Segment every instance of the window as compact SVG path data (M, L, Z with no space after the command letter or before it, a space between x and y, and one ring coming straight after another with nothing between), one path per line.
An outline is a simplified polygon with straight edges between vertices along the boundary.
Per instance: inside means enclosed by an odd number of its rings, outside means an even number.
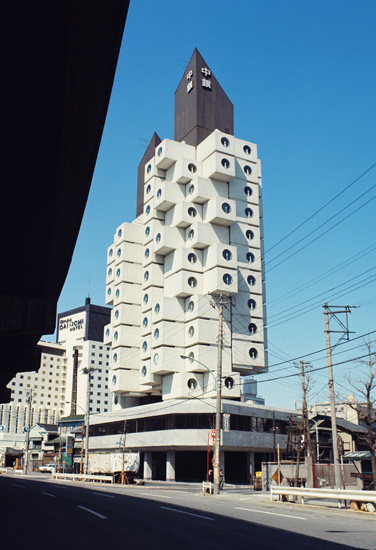
M147 367L144 365L142 368L141 372L143 377L145 377L147 373Z
M151 211L150 205L147 205L145 212L146 212L146 215L149 215L150 213L150 209Z
M191 378L190 378L187 383L188 388L191 390L195 390L197 387L197 381L195 379Z
M163 189L159 188L156 195L158 199L161 198L162 194L162 190Z
M150 194L151 190L151 186L149 183L146 189L146 194Z
M114 397L114 404L117 405L119 401L119 399L117 395Z
M116 310L114 316L115 314L115 319L118 319L119 315L119 310Z
M249 229L246 231L246 235L247 239L252 240L253 240L254 236L254 234L252 230Z
M251 263L253 263L255 261L255 257L253 253L252 252L248 252L246 256L247 261Z
M194 310L194 303L191 299L188 304L188 308L187 308L189 312L193 312Z
M108 277L111 277L112 273L112 268L109 268L108 273Z
M117 251L117 257L120 257L121 255L121 251L120 247Z
M110 249L109 252L109 257L112 257L113 253L113 249Z
M230 390L234 388L235 383L233 378L229 376L225 378L225 387Z
M223 275L223 281L226 285L230 285L232 282L232 276L229 274L227 273Z
M189 337L193 337L194 335L194 327L191 325L188 330L188 333Z
M148 294L145 294L143 298L143 301L145 305L148 303Z
M114 353L113 358L113 362L116 363L118 358L117 353Z
M119 298L120 294L120 290L118 288L115 293L116 298Z
M157 156L161 156L162 155L162 151L163 151L162 147L159 147L158 150L157 154L159 155Z
M157 365L159 362L159 354L157 353L155 353L153 359L154 364Z
M197 285L197 279L193 277L190 277L188 280L188 285L192 288L196 287Z
M189 206L188 211L189 216L194 217L197 215L197 212L195 208L194 207L190 207Z
M253 359L256 359L258 355L258 353L256 349L257 348L250 348L249 352L249 356Z
M250 286L254 286L256 282L256 280L254 276L253 275L249 275L247 278L247 281Z
M144 276L145 283L147 280L148 282L149 276L149 271L145 271Z
M188 356L189 363L192 364L194 360L194 353L192 352L190 352Z
M121 228L119 229L117 234L119 238L122 236L122 229Z
M230 163L228 159L224 158L221 161L222 166L227 169L230 167Z
M121 271L119 267L116 272L116 277L119 278Z
M150 163L147 167L147 173L149 174L150 173L152 168L152 167Z
M113 375L112 380L112 384L115 385L117 380L117 379L116 375Z
M159 337L159 330L157 327L154 331L154 338L157 340Z
M192 195L194 193L195 189L194 185L192 183L188 188L188 194Z
M148 342L144 341L143 340L142 347L143 352L146 352L147 350L147 343Z
M249 145L244 145L243 150L245 154L250 155L251 153L251 149Z
M197 256L193 253L189 253L188 256L188 261L193 264L196 263L197 259Z
M150 228L148 225L145 230L145 236L148 237L150 233Z
M146 259L149 257L150 251L148 247L145 251L144 255Z
M192 229L190 229L188 233L188 239L191 240L194 238L194 230Z
M158 303L156 304L154 309L155 313L156 314L158 315L160 311L160 304Z
M230 143L228 139L226 137L222 137L221 140L221 144L225 147L229 147Z
M188 169L191 173L195 173L197 170L197 166L196 168L195 164L191 163L188 165Z
M251 187L249 186L245 186L244 189L244 191L247 196L251 196L253 192Z
M161 233L158 233L156 236L156 241L158 244L161 240Z
M222 205L222 210L226 213L230 213L231 211L231 207L229 203L225 202Z
M107 295L110 296L111 294L111 290L110 286L107 290Z
M249 165L245 165L243 169L246 175L250 175L252 173L252 169Z
M224 249L222 253L224 259L228 261L232 259L232 252L228 249Z
M253 217L253 210L251 208L247 207L245 210L245 213L246 217L250 218Z
M257 331L257 327L255 323L251 323L248 325L248 329L251 334L255 334Z
M114 337L115 342L118 338L118 331L115 331L114 336Z
M249 299L248 302L248 307L252 310L254 310L256 307L256 301L253 299Z
M143 326L145 329L148 325L148 321L147 317L144 317L143 322Z

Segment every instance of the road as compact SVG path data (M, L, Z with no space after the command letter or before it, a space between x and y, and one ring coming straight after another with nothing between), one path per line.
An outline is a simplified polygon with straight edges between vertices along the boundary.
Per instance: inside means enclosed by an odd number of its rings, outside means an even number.
M328 509L267 501L267 496L228 490L215 497L190 490L168 486L147 485L140 487L132 486L126 487L53 481L47 473L46 477L0 476L0 492L1 544L3 548L24 546L32 550L41 548L93 550L106 548L199 550L204 549L287 549L296 548L328 550L356 548L376 549L376 515L355 513L348 510Z

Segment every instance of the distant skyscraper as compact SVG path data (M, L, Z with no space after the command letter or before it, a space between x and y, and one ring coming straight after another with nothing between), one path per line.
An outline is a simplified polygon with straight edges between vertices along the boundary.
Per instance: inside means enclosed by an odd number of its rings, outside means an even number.
M111 321L105 329L104 343L112 347L110 389L114 394L113 409L122 408L144 402L141 397L154 396L164 399L206 397L214 397L213 379L207 369L217 370L218 309L212 306L211 296L229 296L232 302L225 310L223 361L223 398L240 399L241 377L267 371L265 326L261 167L256 144L233 137L233 106L199 52L195 50L175 94L175 140L161 140L155 133L138 169L137 218L131 223L124 222L116 231L113 244L108 248L106 303L112 306Z

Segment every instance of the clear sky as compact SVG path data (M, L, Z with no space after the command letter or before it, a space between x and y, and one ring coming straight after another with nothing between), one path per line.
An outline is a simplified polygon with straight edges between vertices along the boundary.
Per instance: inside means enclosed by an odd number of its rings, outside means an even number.
M375 110L376 84L376 3L372 0L233 0L189 0L139 0L131 1L105 127L89 198L71 267L58 306L59 313L83 305L89 286L92 303L104 305L107 248L112 242L116 226L135 218L137 167L155 130L161 138L173 138L174 93L196 46L234 105L235 119L235 136L258 144L258 155L262 160L269 357L270 373L258 377L258 391L266 400L266 404L290 408L301 399L299 378L268 380L298 372L290 360L326 348L323 304L356 305L349 318L351 338L376 330L376 226L375 219L376 197L376 114ZM337 363L364 355L361 338L336 348L333 362ZM328 399L327 372L321 369L312 375L315 382L309 402ZM357 373L354 362L334 366L337 393L346 396L352 389L342 375L349 369ZM326 353L322 352L303 358L315 368L326 366ZM332 334L333 341L340 335Z

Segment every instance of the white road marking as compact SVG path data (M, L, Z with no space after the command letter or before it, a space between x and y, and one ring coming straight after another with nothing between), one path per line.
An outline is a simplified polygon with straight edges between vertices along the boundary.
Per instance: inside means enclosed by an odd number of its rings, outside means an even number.
M56 495L46 492L44 492L42 491L41 493L48 496L55 497Z
M102 492L91 492L94 494L102 496L109 498L115 498L115 496L113 495L108 495Z
M273 515L283 517L290 518L294 519L307 520L307 518L296 516L284 514L270 512L266 511L262 511L254 509L245 508L239 507L234 507L237 509L252 512L270 515Z
M139 494L142 494L140 495L155 497L169 499L173 498L171 496L157 495L159 494L145 493L143 492Z
M14 484L12 485L18 487L22 488L26 488L27 487L18 484Z
M90 509L80 505L78 507L82 509L99 517L103 519L107 519L107 517L101 514Z
M187 512L180 510L175 509L167 507L161 506L162 509L170 510L171 511L180 513L197 517L213 521L215 519L205 516Z

